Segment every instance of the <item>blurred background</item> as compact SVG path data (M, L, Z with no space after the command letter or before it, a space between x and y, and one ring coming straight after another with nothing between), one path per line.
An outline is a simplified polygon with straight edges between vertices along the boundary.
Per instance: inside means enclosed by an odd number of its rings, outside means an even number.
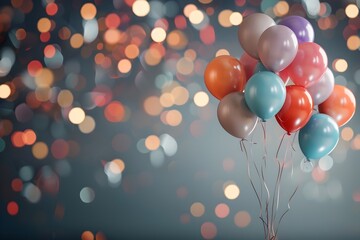
M337 84L346 86L359 96L360 73L359 0L320 1L316 0L288 1L234 0L160 1L108 0L83 1L47 0L2 0L0 11L0 239L97 239L263 239L263 231L259 217L259 208L247 174L246 159L237 139L226 133L217 121L216 112L218 101L208 93L203 82L203 72L208 62L216 56L229 54L238 58L244 53L237 40L237 29L243 18L254 12L264 12L276 20L289 15L298 15L308 18L315 30L315 41L325 49ZM296 135L289 159L292 164L284 170L279 211L286 210L288 199L295 186L300 186L291 203L291 209L282 222L279 232L279 239L360 239L360 135L358 111L352 120L340 130L341 138L337 147L332 154L316 163L312 172L303 171L299 166L303 157L298 147ZM258 144L246 143L247 149L254 151L253 159L261 159L266 144L269 156L274 156L284 132L275 121L266 122L266 140L259 124L255 130L252 140ZM275 181L276 173L273 162L269 159L269 183ZM286 150L283 144L281 154Z

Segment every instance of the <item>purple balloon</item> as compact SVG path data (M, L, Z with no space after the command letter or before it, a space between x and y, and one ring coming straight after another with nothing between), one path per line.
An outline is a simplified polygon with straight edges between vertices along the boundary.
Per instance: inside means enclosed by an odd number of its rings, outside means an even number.
M294 59L297 53L298 47L298 42L296 36L293 31L289 28L285 26L281 25L276 25L270 27L264 31L259 40L258 45L258 54L263 65L268 69L274 72L279 72L286 68Z
M288 16L279 21L278 25L283 25L289 27L295 34L297 38L299 43L308 42L313 42L314 40L314 30L312 26L309 21L304 18L300 16Z

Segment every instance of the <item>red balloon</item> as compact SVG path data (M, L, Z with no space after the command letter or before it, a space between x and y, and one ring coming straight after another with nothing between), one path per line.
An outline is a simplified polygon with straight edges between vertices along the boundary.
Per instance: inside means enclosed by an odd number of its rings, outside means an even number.
M347 88L343 86L339 85L334 85L334 89L329 98L322 103L318 106L319 112L326 114L334 118L338 125L340 127L346 124L353 116L355 112L356 106L356 100L354 94Z
M212 95L218 99L221 100L223 97L232 92L240 92L244 89L246 81L246 77L244 68L236 58L226 55L215 57L207 66L204 75L204 79L206 86Z
M309 87L313 84L320 80L321 76L325 73L327 67L328 61L327 56L323 48L317 44L312 42L304 42L299 45L296 57L293 61L286 69L287 72L292 81L297 85L305 87Z
M286 97L285 102L283 106L280 111L276 115L276 119L280 126L289 134L297 131L307 124L310 118L313 108L313 102L311 96L308 92L304 87L295 85L291 85L286 87Z
M246 82L248 81L253 74L255 69L258 62L258 60L252 57L248 54L246 52L241 56L240 61L240 63L244 66L246 77Z
M276 73L283 81L286 86L288 82L289 82L290 78L287 72L285 71L287 70L283 70L281 71L277 73Z

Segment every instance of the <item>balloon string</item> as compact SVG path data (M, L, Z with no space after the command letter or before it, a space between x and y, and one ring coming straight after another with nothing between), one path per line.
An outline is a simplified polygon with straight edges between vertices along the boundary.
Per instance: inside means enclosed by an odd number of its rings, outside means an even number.
M265 208L265 212L267 220L266 221L266 225L269 232L269 207L270 193L265 180L263 171L263 167L261 165L261 176L260 178L259 169L257 165L256 165L255 161L253 161L254 167L258 175L260 182L262 179L262 183L267 192L267 196ZM262 202L262 197L261 200Z
M277 225L277 230L276 228L275 236L277 236L278 231L282 220L287 213L289 212L291 208L290 203L293 198L295 195L299 187L299 185L297 185L293 193L290 197L288 201L287 208L287 209L281 216Z
M291 145L291 147L293 151L290 152L291 156L290 154L291 168L291 178L293 178L294 168L293 155L294 151L295 153L296 151L294 147L295 140L298 133L299 132L295 132Z
M278 172L276 180L273 194L272 205L271 213L272 231L273 236L276 237L275 232L274 225L276 218L277 212L279 208L280 195L281 189L281 182L286 159L290 141L288 142L285 153L284 159L280 162L279 156L280 150L284 143L285 137L288 134L284 133L279 144L276 154L275 161L277 162L278 168ZM275 207L276 204L276 209Z
M250 158L255 162L253 155L253 145L258 143L254 142L253 143L254 134L251 135L250 144L251 142L250 149ZM262 202L263 200L263 184L259 181L260 189L260 198ZM260 174L258 173L259 180L260 180L261 180ZM260 163L261 167L261 172L263 168L263 167ZM249 140L243 139L247 141Z
M247 163L247 173L252 187L255 193L258 200L258 201L260 208L260 212L259 217L261 220L263 224L264 232L265 236L265 240L267 237L267 233L265 229L266 229L267 224L264 220L262 216L263 209L262 202L260 199L259 195L255 187L251 176L250 165L250 161L245 145L243 140L241 140L240 143L240 147L242 152L244 152L246 157ZM257 168L255 164L256 170Z
M296 152L295 148L294 147L295 142L297 134L299 133L297 132L295 132L292 142L291 146L294 152Z
M276 160L278 160L279 153L283 142L285 137L287 134L288 133L284 133L282 137L279 145L276 153Z
M287 155L289 147L290 141L287 143L287 147L286 148L283 162L282 167L279 183L278 191L277 196L277 200L276 211L278 211L279 205L280 194L281 182L282 177L283 173L283 170L285 166L286 158L287 160ZM276 212L275 215L276 217Z
M263 158L265 167L266 168L267 151L266 136L266 122L264 122L260 120L258 121L261 121L261 125L263 130L263 134L264 148L264 154Z

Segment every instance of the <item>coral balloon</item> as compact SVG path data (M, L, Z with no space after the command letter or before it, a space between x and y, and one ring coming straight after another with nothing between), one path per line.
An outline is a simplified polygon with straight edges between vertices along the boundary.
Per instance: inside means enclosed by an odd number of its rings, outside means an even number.
M345 125L353 116L355 112L356 106L356 100L354 94L347 88L343 86L339 85L334 85L334 89L329 98L321 104L319 106L319 112L326 114L334 118L339 127Z
M285 26L280 25L276 25L270 27L264 31L259 40L258 45L258 53L261 61L266 68L274 72L278 72L286 68L294 59L297 53L298 47L298 42L296 36L293 31L289 28Z
M339 138L339 129L334 119L329 116L325 114L314 114L310 119L306 125L299 131L299 142L300 148L308 160L313 159L319 159L331 153L336 146L338 142Z
M300 86L293 85L286 87L286 95L285 102L283 106L280 111L276 115L276 119L280 126L289 134L297 131L303 127L310 119L313 108L313 102L311 96L305 88Z
M246 85L245 92L245 100L251 111L263 120L266 120L271 118L277 114L282 107L284 103L286 94L285 86L280 77L274 73L269 71L263 71L256 73L251 77Z
M314 30L312 26L309 21L304 18L300 16L289 16L282 19L278 22L278 25L282 25L286 26L292 30L295 34L297 38L299 43L306 42L313 42L314 38Z
M334 86L334 76L332 72L328 67L327 69L323 75L318 82L307 88L308 91L312 97L314 104L314 105L318 105L325 101L331 94L333 92Z
M328 62L327 56L323 48L321 48L318 44L311 42L300 43L299 45L297 53L295 58L292 62L286 69L287 72L292 81L297 85L302 86L306 88L309 87L315 83L320 80L320 78L326 70Z
M255 59L245 52L241 57L240 59L240 63L244 66L246 77L246 81L253 75L255 67L258 62L259 61Z
M289 77L287 72L285 71L287 70L283 70L277 73L277 74L283 81L285 85L287 85L290 79L290 77Z
M272 26L276 25L273 19L267 15L260 13L255 13L246 17L239 26L238 31L238 36L240 44L247 53L254 58L258 59L258 42L261 36L266 29Z
M221 99L228 94L232 92L238 92L243 90L246 82L246 77L244 68L236 58L229 56L224 55L214 58L206 67L204 75L204 79L206 86L212 95L218 99Z
M239 138L244 139L250 135L254 129L257 123L258 119L256 115L252 113L248 107L245 102L244 94L239 92L235 92L229 94L223 98L220 102L218 106L217 113L218 119L222 127L229 133L234 136Z

